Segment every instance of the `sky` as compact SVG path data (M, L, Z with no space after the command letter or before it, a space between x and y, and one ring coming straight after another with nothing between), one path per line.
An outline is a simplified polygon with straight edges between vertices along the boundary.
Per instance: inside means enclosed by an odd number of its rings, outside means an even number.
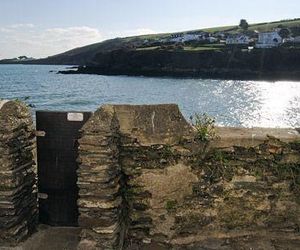
M197 29L208 27L232 25L238 24L240 19L245 19L250 23L273 21L300 17L299 0L287 0L283 1L271 0L216 0L212 1L204 0L0 0L0 59L17 57L23 55L38 58L49 56L74 48L102 41L111 38L145 34L153 33L170 32Z

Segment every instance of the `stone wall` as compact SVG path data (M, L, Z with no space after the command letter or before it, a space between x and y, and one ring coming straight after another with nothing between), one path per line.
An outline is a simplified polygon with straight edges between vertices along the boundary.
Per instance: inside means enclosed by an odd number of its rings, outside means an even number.
M136 242L152 243L157 242L169 247L181 249L185 247L224 249L269 249L265 245L275 244L280 249L295 249L300 243L299 227L300 223L300 199L299 190L300 164L299 143L292 143L280 141L272 137L268 137L262 142L250 140L251 136L242 143L236 145L222 137L222 133L230 133L230 129L224 129L218 133L221 137L220 141L203 148L192 140L162 147L160 151L150 146L126 155L133 161L124 163L123 168L129 177L128 185L129 203L133 205L129 212L130 220L128 237ZM143 155L143 159L134 160L137 155ZM132 232L131 228L138 228L138 233ZM249 135L257 133L254 129ZM140 165L141 169L135 170ZM135 206L138 200L139 206Z
M113 107L100 108L86 124L84 127L82 137L79 141L79 156L78 161L80 165L78 172L78 179L79 195L78 206L80 215L79 220L79 224L82 229L81 238L84 239L81 243L80 248L85 249L92 249L96 248L107 249L117 249L122 248L124 232L123 211L121 183L121 168L118 160L119 152L119 143L118 124L113 111Z
M98 110L83 128L80 144L79 168L78 172L80 224L83 228L81 246L90 246L106 249L142 249L147 246L157 249L296 249L300 242L300 134L294 129L259 129L217 128L218 139L208 143L197 141L194 129L186 122L176 105L131 106L127 105L105 105Z
M176 105L145 105L141 106L119 105L105 105L95 112L82 129L79 150L79 163L78 176L79 196L78 205L80 214L79 224L82 229L79 249L248 249L298 249L300 241L300 136L298 131L293 129L267 129L217 128L218 139L208 142L202 142L196 139L196 131L183 117ZM17 101L0 101L0 245L14 245L31 234L37 222L38 206L37 202L35 152L36 146L31 114L25 105Z
M36 168L34 160L35 150L36 145L35 141L34 130L31 115L29 111L25 105L17 101L0 101L0 245L14 245L29 235L34 229L37 222L38 207L37 203L36 178Z

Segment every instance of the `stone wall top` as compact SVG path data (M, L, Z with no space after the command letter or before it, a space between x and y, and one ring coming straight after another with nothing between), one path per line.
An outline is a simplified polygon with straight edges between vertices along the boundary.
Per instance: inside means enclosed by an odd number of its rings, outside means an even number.
M176 104L161 104L159 105L106 105L101 108L106 110L110 110L113 108L114 112L119 124L120 132L124 135L135 138L141 145L161 144L166 143L171 144L179 139L190 135L193 130L192 126L184 118Z
M217 127L216 132L220 138L216 141L212 143L213 146L222 148L234 146L250 147L254 147L262 143L271 137L279 139L283 142L289 142L296 141L300 140L300 136L299 129L287 128L257 128L259 127L251 128L225 127Z
M161 104L157 105L103 105L96 111L90 121L86 125L84 131L101 130L110 130L108 129L118 130L121 134L133 139L138 143L146 146L158 144L175 144L186 138L193 138L195 135L195 130L184 118L176 104ZM279 139L283 142L300 141L300 136L299 129L285 128L256 128L222 127L217 127L216 132L219 138L211 143L212 147L224 148L233 146L254 147L272 137Z
M36 185L36 167L35 163L36 145L33 123L30 111L25 104L18 101L0 101L0 215L0 250L4 246L13 246L30 235L34 231L37 222L38 214L37 194Z
M21 127L22 126L27 126L27 125L32 123L32 119L30 111L26 105L26 104L19 101L5 101L1 100L0 107L0 131L13 131Z

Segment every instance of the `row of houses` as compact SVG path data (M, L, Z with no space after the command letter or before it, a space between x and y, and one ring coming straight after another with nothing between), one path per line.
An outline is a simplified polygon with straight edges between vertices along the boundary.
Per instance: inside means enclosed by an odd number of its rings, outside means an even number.
M228 34L224 32L211 33L205 32L183 33L178 33L156 40L156 42L164 44L165 43L176 43L197 42L218 43L216 42L224 43L228 45L252 45L258 48L271 48L276 47L282 44L287 42L300 43L300 36L296 37L282 38L279 33L280 29L275 30L270 32L255 32L251 35L241 34ZM145 43L149 43L148 39Z
M269 32L257 32L257 36L253 37L243 34L236 34L228 36L226 40L226 44L229 45L253 45L257 48L269 48L276 47L283 43L284 39L279 35L278 31L273 31Z
M252 44L257 48L271 48L280 46L281 44L288 43L300 43L300 36L296 37L292 37L284 38L279 34L279 30L273 30L275 31L267 32L262 32L258 33L258 37L256 38L251 37L243 34L232 35L226 38L226 44L231 45L237 44L244 45L248 45Z
M207 32L194 32L192 33L178 33L167 36L163 38L152 40L144 40L144 44L159 43L163 44L170 43L179 43L194 42L198 41L198 42L202 41L203 42L214 43L219 41L219 39L212 34Z
M168 38L166 38L167 41L176 42L181 42L200 41L207 41L211 43L217 42L218 40L218 39L207 32L199 32L195 33L184 33L174 34L172 35Z

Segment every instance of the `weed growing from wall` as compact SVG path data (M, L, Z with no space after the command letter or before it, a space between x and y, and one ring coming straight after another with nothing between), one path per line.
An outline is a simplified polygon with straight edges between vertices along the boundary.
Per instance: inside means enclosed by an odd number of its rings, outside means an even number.
M194 114L196 115L190 117L191 123L196 130L196 140L202 141L203 142L207 142L211 140L217 139L217 136L215 130L215 119L207 114L205 113L201 114Z

